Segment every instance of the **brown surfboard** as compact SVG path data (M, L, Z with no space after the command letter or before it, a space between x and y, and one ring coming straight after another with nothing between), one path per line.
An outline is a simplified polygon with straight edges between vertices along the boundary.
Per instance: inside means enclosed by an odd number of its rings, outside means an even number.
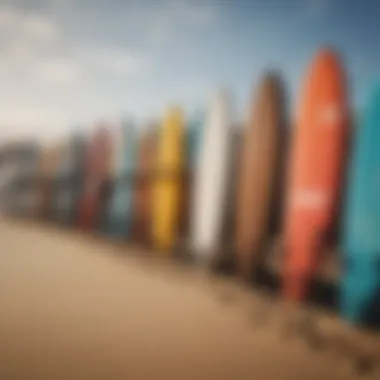
M102 123L95 131L88 146L86 157L86 161L85 184L80 203L78 215L78 223L80 227L86 230L92 230L98 226L97 224L100 214L103 192L103 185L109 173L109 169L111 153L111 142L109 128L107 124Z
M155 126L141 134L139 141L137 163L137 172L135 180L133 196L133 200L135 211L134 216L132 236L134 241L144 244L149 244L151 239L151 220L152 198L152 176L154 168L156 155L156 131Z
M39 166L39 190L37 212L41 218L50 218L52 209L53 193L54 189L53 178L58 165L61 151L61 146L57 144L46 148L41 152Z
M241 160L240 159L237 195L236 226L236 262L239 275L247 280L251 277L252 271L262 258L262 252L267 244L275 212L279 209L278 198L278 186L279 168L283 159L283 146L285 135L284 96L282 83L278 75L274 73L267 73L262 80L249 111L243 135Z

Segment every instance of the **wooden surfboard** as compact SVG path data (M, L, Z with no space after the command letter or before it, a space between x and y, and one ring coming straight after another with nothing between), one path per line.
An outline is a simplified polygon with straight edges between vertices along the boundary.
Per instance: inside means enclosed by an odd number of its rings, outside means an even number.
M132 226L133 211L134 207L133 202L133 185L135 168L136 142L136 131L134 123L130 121L125 121L122 127L121 146L116 149L118 152L115 157L116 159L116 170L114 184L114 189L110 203L109 211L108 234L115 238L130 237Z
M291 146L284 233L284 252L285 256L284 279L284 294L287 299L296 301L303 300L307 294L309 282L314 275L320 264L322 251L335 222L345 165L347 140L349 133L349 117L345 73L339 58L335 52L330 49L322 49L317 54L311 64L303 86L303 91L299 100L299 108Z
M151 243L152 211L152 184L153 186L152 175L155 169L156 157L156 127L154 126L143 132L139 139L137 158L137 170L136 179L134 183L133 203L135 209L133 225L133 239L138 242L147 245Z
M180 217L181 191L181 184L184 161L183 153L184 145L184 118L182 110L177 107L170 107L166 114L161 127L158 133L156 171L155 175L153 192L152 237L154 246L159 250L166 251L172 250L177 242L179 229Z
M101 126L95 133L90 142L86 154L85 182L81 201L78 222L81 227L85 229L92 229L98 226L97 225L100 209L101 192L103 183L107 176L109 168L110 150L110 136L106 126Z
M268 243L270 232L271 217L273 213L273 208L278 206L276 188L276 178L279 174L278 167L284 158L282 146L285 135L285 117L284 96L282 83L278 75L273 73L268 73L262 80L249 111L248 117L243 134L241 159L240 160L236 210L236 260L239 275L248 280L254 268L262 258L263 251Z
M349 174L349 184L342 238L343 255L342 260L344 269L343 273L341 295L341 309L344 317L349 323L369 325L375 324L379 325L380 310L379 306L380 286L380 197L380 152L379 148L380 136L380 81L376 81L374 85L361 121L357 128Z
M191 246L195 256L199 260L207 262L214 258L221 238L226 210L226 206L228 191L228 174L230 162L231 150L230 148L232 125L229 94L225 90L220 90L216 94L211 103L206 119L204 131L200 145L199 150L197 165L194 176L193 201L193 210L191 224Z

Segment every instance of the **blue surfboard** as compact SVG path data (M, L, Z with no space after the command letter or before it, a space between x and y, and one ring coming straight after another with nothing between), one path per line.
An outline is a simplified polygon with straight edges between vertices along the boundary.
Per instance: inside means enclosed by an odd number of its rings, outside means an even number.
M191 215L193 179L194 171L197 164L197 160L199 149L201 139L203 135L204 115L197 111L191 118L187 125L186 132L185 145L186 169L184 173L182 193L181 218L180 227L180 233L183 238L188 238L189 231L190 215Z
M136 166L137 140L135 126L131 121L125 121L123 124L123 142L122 153L120 156L120 161L115 175L113 192L109 208L107 227L108 235L117 239L129 237L132 229L133 213L133 185L135 166Z
M341 310L344 317L348 322L357 325L365 325L374 323L375 311L379 304L380 284L380 81L377 81L371 93L367 106L356 129L356 136L354 140L353 152L349 174L349 183L342 234L343 264L343 272L341 294Z
M192 119L188 125L187 136L186 143L187 141L187 152L188 166L191 171L195 167L201 139L203 132L204 117L201 113L197 113Z

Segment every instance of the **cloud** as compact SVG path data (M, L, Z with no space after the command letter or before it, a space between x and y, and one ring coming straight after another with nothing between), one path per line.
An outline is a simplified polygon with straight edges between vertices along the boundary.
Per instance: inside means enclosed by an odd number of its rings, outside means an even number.
M58 36L59 32L57 25L54 20L41 14L30 12L26 12L20 9L7 5L0 7L0 31L7 34L8 38L13 39L23 39L29 41L33 41L36 43L51 43L55 41Z
M31 12L26 12L22 10L8 5L0 6L0 48L2 52L0 59L0 63L1 71L9 76L19 80L28 73L32 73L37 62L44 57L44 55L56 45L60 37L60 33L58 25L52 18L44 15Z
M0 115L0 125L7 127L1 128L1 134L4 139L11 139L25 136L41 138L50 138L53 136L58 135L64 131L67 126L69 121L63 110L58 106L51 106L47 107L42 104L30 101L29 99L26 101L10 99L2 99L2 111Z
M99 45L94 40L91 45L86 41L82 41L79 35L72 38L63 32L61 26L53 14L28 11L8 5L1 5L0 10L0 48L3 53L0 58L0 78L6 76L9 82L13 79L17 86L21 80L27 83L39 81L39 86L48 85L60 85L88 79L96 81L97 76L107 77L124 76L136 73L146 66L145 61L138 53L133 53L124 48Z
M94 47L87 47L78 51L79 58L87 67L91 67L95 73L102 72L103 76L105 74L111 76L126 76L138 73L147 66L147 59L140 55L141 54L131 52L125 49L102 46L98 47L92 46Z
M155 109L161 107L161 90L157 89L157 83L141 74L147 73L159 82L160 75L154 76L154 71L159 72L160 68L156 63L157 53L162 53L165 48L175 46L188 38L194 30L205 30L217 22L219 13L215 3L186 0L120 1L40 0L20 1L0 3L0 48L2 52L0 59L0 101L3 107L0 116L0 137L11 133L26 134L33 130L40 135L56 134L77 122L87 122L103 116L122 116L124 110L145 112L154 105ZM151 94L154 89L158 96L151 96L151 104L147 103L146 92Z
M81 70L78 64L74 61L67 58L52 58L46 60L37 66L36 74L39 80L43 82L52 83L71 83L76 80L80 79Z
M218 19L218 9L215 5L211 5L207 2L196 2L189 0L167 0L162 3L162 5L158 11L151 15L151 19L149 25L150 30L149 34L151 39L154 44L161 44L178 37L178 33L193 28L207 27L214 24Z
M144 67L145 63L142 58L123 52L112 51L110 52L102 52L106 55L101 54L102 58L98 61L103 64L105 68L110 70L111 72L123 75L128 75L136 72L140 70Z
M335 0L303 0L305 1L304 6L305 12L306 10L307 15L314 17L322 17L329 13L334 5Z

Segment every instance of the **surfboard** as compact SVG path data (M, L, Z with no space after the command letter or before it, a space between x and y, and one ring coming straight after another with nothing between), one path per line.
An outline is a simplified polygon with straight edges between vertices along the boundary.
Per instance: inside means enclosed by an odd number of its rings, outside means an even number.
M123 147L122 128L114 124L109 127L109 148L108 163L99 188L98 205L97 220L96 227L99 231L107 236L110 228L111 214L111 205L115 190L117 177L119 175L121 159L121 155L123 154Z
M49 186L47 178L48 158L50 152L48 148L42 146L40 153L38 164L38 191L37 212L38 216L42 218L46 218L47 200L50 186Z
M349 322L355 324L373 324L375 317L379 323L380 271L380 153L379 149L380 133L380 81L377 79L370 94L362 120L357 127L356 136L353 145L353 154L350 165L347 198L342 235L342 250L343 274L341 292L341 308L344 318Z
M56 194L56 216L59 221L64 224L71 224L75 216L78 201L83 185L83 176L84 172L83 168L84 160L84 152L85 146L83 138L79 133L75 133L69 137L63 149L62 156L60 160L60 165L58 171L58 188Z
M108 129L105 125L101 125L94 134L88 146L88 149L86 153L85 179L82 197L80 204L80 209L78 219L79 226L85 229L93 229L97 227L99 212L102 186L109 170L110 148L110 137Z
M51 219L53 216L54 188L54 175L58 165L60 156L60 146L57 144L52 145L54 146L45 147L41 153L39 163L39 171L40 175L38 208L39 210L38 214L44 219Z
M215 255L212 257L211 266L210 268L218 273L231 274L236 274L235 239L236 241L236 206L238 177L241 158L241 149L243 137L242 134L242 123L238 122L234 122L230 133L228 150L229 160L226 170L226 175L228 179L226 193L221 231L221 237L218 243L221 248L217 250Z
M0 161L0 195L1 205L0 212L7 214L10 214L12 211L11 199L12 189L12 184L18 169L18 165L14 158L14 143L7 143L1 146Z
M72 143L73 165L70 181L71 195L71 202L69 206L69 213L68 222L70 225L74 223L78 214L79 204L83 190L84 186L85 164L86 142L85 136L80 132L74 134Z
M151 243L152 214L153 188L152 174L154 172L156 160L156 126L153 125L143 132L139 138L137 158L137 168L136 179L134 183L133 203L135 208L133 226L133 239L137 242L147 245Z
M307 296L310 281L314 276L322 259L322 252L335 221L345 167L347 139L349 135L348 110L348 105L345 72L339 57L333 50L326 48L318 52L312 62L303 84L303 91L299 100L299 106L290 151L290 158L284 231L284 252L285 258L283 291L286 299L296 301L302 301Z
M153 192L152 237L153 243L156 249L168 252L173 249L177 242L180 219L181 193L181 184L183 172L184 159L183 155L184 143L184 116L182 111L179 107L173 106L168 109L158 133L157 150L157 158Z
M133 214L133 184L135 171L136 139L136 132L134 122L127 120L123 122L121 138L121 146L116 149L117 152L115 156L116 162L116 170L114 184L114 189L110 203L110 208L108 226L108 234L115 238L129 238L131 233Z
M8 193L8 203L12 205L10 208L12 213L23 217L29 217L34 216L36 209L36 201L37 193L36 178L39 149L37 144L34 140L19 141L14 147L12 158L14 169L15 169Z
M192 171L194 171L197 163L198 154L199 154L201 140L203 135L204 119L204 114L201 112L199 112L193 116L190 121L188 125L186 143L187 158L186 161L187 167Z
M236 208L236 259L239 276L249 281L253 269L260 263L270 235L270 219L273 214L273 209L276 205L276 176L279 175L278 168L282 158L282 145L285 133L284 96L282 82L279 76L274 73L267 73L262 80L250 106L242 140L242 151L239 168Z
M184 162L184 166L182 180L182 193L180 211L180 239L182 240L184 248L188 246L188 240L190 237L190 229L191 207L192 207L191 200L194 182L194 173L196 165L198 153L199 153L199 147L202 135L204 123L204 115L198 111L191 118L186 128L184 153L185 157Z
M52 211L54 219L60 222L64 222L65 216L67 213L68 206L70 193L67 184L68 177L70 171L71 157L69 153L70 146L70 142L68 138L62 141L60 147L60 152L58 161L57 165L57 169L54 174L54 186L54 193L52 201Z
M204 261L209 261L214 257L220 241L225 217L228 188L228 170L230 163L230 142L232 128L230 98L228 92L224 90L220 90L215 94L206 117L204 130L199 149L196 168L194 174L193 201L192 200L193 209L191 219L191 245L195 258Z
M107 167L106 172L100 186L99 194L99 208L98 227L103 234L109 235L112 208L111 206L116 184L116 180L119 173L122 160L123 148L124 141L123 140L123 132L120 124L116 124L112 126L112 133L110 133L110 141L109 164Z

